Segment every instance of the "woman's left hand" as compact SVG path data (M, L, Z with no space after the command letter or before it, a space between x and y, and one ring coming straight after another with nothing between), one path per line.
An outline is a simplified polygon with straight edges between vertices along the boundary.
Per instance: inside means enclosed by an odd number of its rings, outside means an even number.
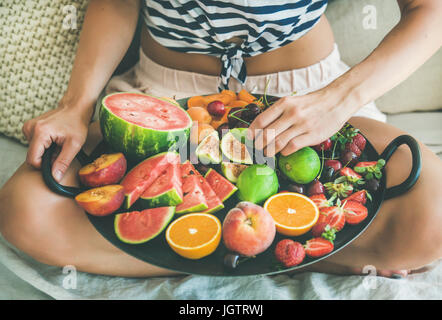
M255 139L255 148L263 151L266 156L270 157L279 152L283 155L288 155L306 146L313 146L319 144L339 131L355 110L348 107L343 98L331 91L323 89L303 96L288 96L280 99L257 117L252 123L249 128L248 139Z

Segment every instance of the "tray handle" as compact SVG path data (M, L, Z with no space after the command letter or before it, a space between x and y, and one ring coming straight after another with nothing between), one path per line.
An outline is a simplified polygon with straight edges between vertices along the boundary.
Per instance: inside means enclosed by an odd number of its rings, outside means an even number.
M393 153L397 150L400 145L406 144L410 149L412 156L412 166L411 171L407 179L399 185L391 187L386 190L384 198L385 200L402 195L411 189L417 181L420 175L422 165L420 148L418 142L414 138L409 135L402 135L395 138L385 149L379 157L383 159L387 162L391 157Z
M52 171L52 166L51 162L53 154L57 145L54 142L49 148L45 150L42 159L42 173L44 182L48 186L50 190L60 195L73 198L84 190L78 187L64 186L60 184L53 178ZM80 150L76 157L80 162L82 166L89 163L89 156L82 150Z

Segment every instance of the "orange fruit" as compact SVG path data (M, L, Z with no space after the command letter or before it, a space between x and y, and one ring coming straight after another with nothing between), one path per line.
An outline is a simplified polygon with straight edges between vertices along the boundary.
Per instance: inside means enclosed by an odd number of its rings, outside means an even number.
M227 107L232 107L230 108L237 107L244 107L248 105L249 103L245 101L239 100L234 100L229 103Z
M207 105L205 101L204 97L200 96L192 96L194 97L190 97L187 102L187 106L188 108L197 107L201 107L206 108Z
M244 89L242 89L238 94L238 100L246 101L246 102L250 103L256 100L256 97L254 96Z
M190 213L176 219L169 225L166 231L166 240L170 247L178 254L185 258L192 259L199 259L209 255L215 251L219 244L221 239L221 224L218 218L212 214L204 213Z
M271 214L275 222L276 230L283 235L292 236L299 236L309 231L317 221L319 217L319 209L312 200L302 194L290 192L282 192L274 195L267 199L264 204L264 208Z
M190 139L191 143L197 145L206 137L214 131L215 131L215 128L211 125L206 123L202 123L194 122L192 128L191 127Z
M236 100L237 98L237 96L235 92L230 90L223 90L222 89L221 94L226 95L230 95L232 98L232 100Z
M228 105L231 101L236 100L236 97L233 97L232 94L228 93L218 93L216 94L208 95L204 97L205 103L206 101L206 106L210 103L214 101L221 101L224 105Z
M210 123L212 120L212 118L206 109L202 107L192 107L188 109L187 108L187 112L194 122L195 120L201 124L204 123L210 124Z

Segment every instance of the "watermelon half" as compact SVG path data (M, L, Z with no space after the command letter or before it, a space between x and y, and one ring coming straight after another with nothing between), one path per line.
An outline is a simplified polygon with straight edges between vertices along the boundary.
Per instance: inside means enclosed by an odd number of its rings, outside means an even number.
M176 206L183 202L183 198L181 176L180 164L170 164L165 170L142 194L139 201L144 208L150 208L170 206Z
M129 209L139 198L154 182L171 164L180 164L180 157L178 153L174 152L162 152L143 161L129 171L120 183L124 187L125 195L124 208Z
M192 120L185 110L168 100L144 94L121 92L110 94L103 98L99 114L100 125L104 140L115 150L124 153L127 158L134 161L139 161L156 154L166 151L174 150L186 144L192 124Z
M138 244L146 242L154 238L162 232L171 220L174 215L175 207L161 207L159 208L148 209L141 211L134 211L115 215L114 224L115 233L120 240L126 243L134 244Z

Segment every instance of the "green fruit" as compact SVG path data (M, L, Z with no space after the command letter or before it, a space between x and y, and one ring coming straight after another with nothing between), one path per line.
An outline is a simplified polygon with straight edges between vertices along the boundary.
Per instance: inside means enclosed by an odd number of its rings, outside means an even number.
M230 162L222 162L221 165L221 170L224 176L231 182L236 183L238 180L239 175L249 166L247 165Z
M246 145L240 142L234 135L235 131L230 130L229 132L225 134L221 140L221 150L224 155L233 162L245 164L253 164L252 158ZM239 133L239 131L236 132Z
M294 182L301 184L305 184L309 183L315 179L319 173L321 166L321 162L319 157L315 150L309 147L305 147L287 156L280 156L278 160L279 168L284 175L288 178Z
M138 162L161 152L174 150L181 146L186 144L192 124L192 120L185 110L170 101L144 94L120 92L111 94L103 98L101 108L99 114L100 126L104 141L108 143L114 150L122 152L129 159Z
M237 183L238 190L237 194L240 201L248 201L257 204L261 203L274 194L278 192L278 186L279 188L278 179L276 173L273 169L263 164L256 164L248 167L239 175Z
M194 152L202 164L219 164L222 159L220 149L220 141L219 136L217 131L214 131L202 140Z

